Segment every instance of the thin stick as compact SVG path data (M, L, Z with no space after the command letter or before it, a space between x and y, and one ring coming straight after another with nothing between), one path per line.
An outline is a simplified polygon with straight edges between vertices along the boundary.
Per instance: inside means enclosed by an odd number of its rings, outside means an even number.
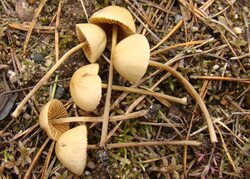
M42 0L39 6L35 12L36 12L34 16L29 29L25 40L24 45L23 54L27 53L26 52L27 46L29 42L30 36L31 38L32 31L34 27L38 17L41 11L47 0Z
M52 153L54 149L55 143L55 141L52 141L52 142L49 149L46 159L44 165L42 174L41 178L48 178L48 169L47 171L48 167Z
M156 45L152 48L151 47L151 51L152 51L158 47L163 43L174 33L183 25L184 21L183 19L179 21L176 25L163 39Z
M194 41L182 43L173 45L159 50L152 52L151 55L152 56L165 52L173 48L179 47L182 46L192 45L201 44L205 42L207 40L197 40L199 41Z
M51 26L34 26L34 28L33 28L35 32L42 33L54 33L55 27ZM9 27L15 29L21 30L24 31L28 31L30 27L30 25L28 24L21 24L13 22L12 22L8 24Z
M57 11L56 16L55 33L55 49L56 63L59 59L59 34L58 30L60 22L60 17L62 5L62 0L59 1L59 2Z
M186 97L180 98L167 95L151 91L144 90L130 87L126 87L122 86L112 85L112 88L113 90L122 91L133 93L143 94L144 95L148 95L152 96L157 97L171 101L185 105L187 105L187 99ZM102 88L107 88L107 84L102 84Z
M183 84L186 89L196 101L199 105L203 113L207 123L210 136L211 142L213 143L217 142L217 139L213 124L208 111L205 105L203 100L202 100L200 96L193 87L181 74L174 70L170 67L157 62L151 61L150 60L149 65L166 70L178 79L179 79L182 84Z
M250 78L236 78L228 77L212 76L190 76L191 79L206 80L220 80L224 81L239 82L246 83L250 83Z
M22 111L23 106L28 102L28 101L35 93L49 78L60 66L63 62L68 59L68 57L77 51L81 49L87 45L87 43L85 42L83 42L70 50L61 57L58 62L57 61L54 65L43 77L34 87L29 93L21 102L17 107L13 113L12 116L15 118L17 118L20 114Z
M52 122L52 124L58 124L74 122L92 122L94 123L99 122L103 122L103 117L85 117L81 116L83 117L74 117L62 118L54 119ZM134 112L132 113L119 115L110 117L109 120L111 122L122 121L130 119L132 119L144 116L148 113L148 110L142 110L140 111Z
M233 160L230 154L225 142L221 132L218 126L215 124L215 126L220 136L223 148L227 156L229 161L230 161L231 166L232 165L234 172L238 173L236 172L238 172Z
M113 76L113 57L114 49L116 45L117 41L117 34L118 29L117 25L113 25L112 38L111 56L110 61L109 75L108 82L108 86L107 90L105 103L103 117L102 131L101 135L100 146L103 147L104 147L105 143L106 143L106 139L108 130L109 116L110 108L111 94L112 90Z
M29 179L29 177L33 169L33 168L40 156L46 146L50 139L49 136L38 151L33 160L32 161L32 162L29 167L24 177L24 179Z
M87 11L83 2L83 0L80 0L84 13L87 20L88 21L89 21Z
M137 142L119 143L107 144L106 147L108 149L119 148L136 147L154 146L164 145L183 145L196 146L200 146L201 144L201 142L195 141L190 141L192 140L187 141L185 140L179 141L175 141L171 140L173 141L159 141L141 142ZM97 145L88 145L88 149L99 149L99 146Z

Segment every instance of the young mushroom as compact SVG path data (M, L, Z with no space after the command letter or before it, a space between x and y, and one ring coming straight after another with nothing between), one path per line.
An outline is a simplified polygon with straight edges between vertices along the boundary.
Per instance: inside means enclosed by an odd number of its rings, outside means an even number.
M70 93L73 100L76 105L81 109L87 111L94 111L100 102L101 98L101 89L103 88L107 88L107 85L101 83L101 79L98 75L99 69L99 65L97 64L90 64L82 67L75 71L70 81ZM112 89L120 91L125 91L129 92L142 94L154 96L158 97L172 101L183 104L187 104L187 99L185 98L178 98L171 96L159 93L149 91L135 88L131 88L127 87L112 85Z
M96 25L92 24L89 24L83 23L81 24L77 24L76 27L76 31L78 39L81 43L87 41L89 45L85 47L83 47L83 51L86 57L90 63L95 63L104 51L106 45L107 39L102 29L100 28L96 28Z
M29 93L21 102L17 107L13 113L12 116L16 118L17 117L18 117L21 112L23 107L34 94L43 84L47 82L47 81L54 72L69 58L69 56L80 49L84 49L83 50L88 60L92 63L96 61L103 52L105 48L107 39L105 32L99 26L92 24L80 24L76 25L77 33L79 39L82 43L73 48L63 55L52 67L35 86Z
M217 142L217 140L213 124L207 109L203 101L200 96L189 82L179 73L168 66L155 61L151 61L149 55L150 53L149 44L146 38L139 34L135 34L128 37L119 42L116 47L114 53L114 66L118 72L122 76L126 79L130 81L135 82L139 80L145 73L147 68L147 64L167 71L177 78L183 84L186 89L197 102L199 105L204 115L208 128L211 140L212 143Z
M76 105L83 110L88 111L94 111L98 105L101 99L102 94L101 85L101 79L98 74L99 70L99 65L97 64L90 64L82 67L75 71L70 81L70 93L73 100Z
M76 127L69 130L61 135L56 144L55 151L57 157L63 165L73 173L77 175L81 175L83 172L85 168L87 160L87 144L88 146L87 137L87 129L85 125L81 125Z
M134 34L124 39L116 45L114 52L114 55L113 62L115 70L123 77L127 80L131 82L136 82L140 80L144 75L146 73L149 62L150 56L150 49L149 44L145 36L138 34Z
M112 88L113 74L113 52L117 42L117 35L118 33L123 36L128 36L134 33L135 33L136 30L132 15L131 14L128 10L122 7L116 6L108 6L96 12L90 17L89 21L102 27L109 30L111 25L112 27L112 42L111 51L110 64L108 82L108 87L105 101L104 112L103 117L104 115L104 121L102 127L102 133L100 142L100 146L104 147L105 143L108 130L108 120L110 108L110 104Z

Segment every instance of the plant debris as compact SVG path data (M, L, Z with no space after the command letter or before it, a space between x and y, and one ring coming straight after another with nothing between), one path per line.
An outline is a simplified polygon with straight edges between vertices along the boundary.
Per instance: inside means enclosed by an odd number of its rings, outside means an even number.
M45 0L40 1L26 0L9 1L1 0L0 13L0 126L0 178L73 178L77 177L59 162L54 151L56 143L48 138L45 132L39 126L38 119L42 108L46 103L54 98L58 98L67 110L69 118L85 116L90 116L97 121L86 123L88 134L88 161L81 178L219 178L250 178L249 168L250 164L250 86L250 4L248 0L235 1L231 0L209 0L205 1L189 0L171 0L167 1L131 0L118 1L98 0L93 1ZM76 106L71 99L69 82L75 71L89 63L83 52L79 49L48 78L45 78L41 86L20 110L21 114L18 118L12 118L11 113L13 106L17 106L59 59L71 49L81 43L77 39L75 24L86 23L94 13L112 4L124 7L132 14L136 27L136 32L145 36L149 42L151 50L150 59L154 63L164 63L182 75L198 93L207 110L215 128L217 143L212 144L209 137L208 128L198 104L185 89L181 82L169 73L149 66L141 80L134 83L128 82L114 70L113 77L113 86L131 87L141 90L166 94L170 96L187 99L187 105L181 105L159 97L112 90L110 94L110 110L105 107L105 98L108 94L106 89L102 89L102 95L98 107L90 112L85 111ZM100 66L99 75L103 84L108 82L111 47L111 37L108 36L107 47L97 62ZM101 116L106 109L107 122L107 135L103 149L99 146L103 130L101 120L95 118ZM71 122L70 128L78 126L78 122ZM122 37L118 34L118 44ZM112 34L112 28L106 32Z

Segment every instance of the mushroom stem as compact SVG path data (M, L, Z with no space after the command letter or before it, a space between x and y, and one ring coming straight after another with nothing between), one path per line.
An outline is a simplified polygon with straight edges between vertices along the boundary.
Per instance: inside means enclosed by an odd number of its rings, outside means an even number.
M72 54L86 46L88 44L85 42L82 43L76 46L63 55L52 67L43 77L34 87L28 94L21 102L17 107L13 113L12 114L13 117L16 118L19 116L22 111L23 106L28 102L28 101L35 93L50 77L61 65L64 62L68 59L71 54L72 56Z
M134 142L122 143L118 143L108 144L106 145L107 149L119 148L134 147L140 147L151 146L168 145L181 145L196 146L200 146L201 144L201 142L188 140L183 140L179 141L159 141L141 142ZM97 149L99 148L98 145L93 145L89 144L87 148L90 149Z
M151 61L150 59L149 65L162 69L167 71L177 78L183 84L186 89L190 94L196 101L200 107L202 112L203 112L208 128L210 136L211 142L213 143L217 142L217 139L213 124L212 120L211 119L208 111L204 103L204 102L200 96L189 82L179 73L175 70L168 66L160 63L159 62Z
M54 119L52 122L52 124L58 124L74 122L103 122L103 117L69 117L67 118L62 118ZM109 120L110 122L121 121L125 120L132 119L144 116L148 113L148 110L141 110L139 111L127 114L119 115L110 117Z
M148 95L161 98L164 99L177 103L184 104L182 105L187 105L187 99L186 97L180 98L168 95L162 94L163 93L158 93L153 91L149 91L141 89L134 88L130 87L126 87L122 86L112 85L112 88L113 90L122 91L128 92L141 94L146 95ZM107 88L107 84L102 84L102 88Z
M109 75L108 80L108 84L106 96L104 109L103 118L102 130L100 142L100 147L104 147L105 144L108 131L109 114L110 110L110 104L112 88L113 76L113 61L114 49L116 45L117 41L117 37L118 29L117 25L113 25L112 36L111 56L110 61Z

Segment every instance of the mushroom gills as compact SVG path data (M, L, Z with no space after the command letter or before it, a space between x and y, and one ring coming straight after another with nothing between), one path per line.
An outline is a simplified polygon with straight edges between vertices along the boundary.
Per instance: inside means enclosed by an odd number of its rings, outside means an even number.
M67 123L57 124L53 124L53 122L52 122L54 119L67 117L67 112L61 101L60 101L56 99L52 99L54 100L50 100L43 108L39 116L39 121L40 127L44 129L49 137L53 140L57 141L60 136L69 129L69 124Z

